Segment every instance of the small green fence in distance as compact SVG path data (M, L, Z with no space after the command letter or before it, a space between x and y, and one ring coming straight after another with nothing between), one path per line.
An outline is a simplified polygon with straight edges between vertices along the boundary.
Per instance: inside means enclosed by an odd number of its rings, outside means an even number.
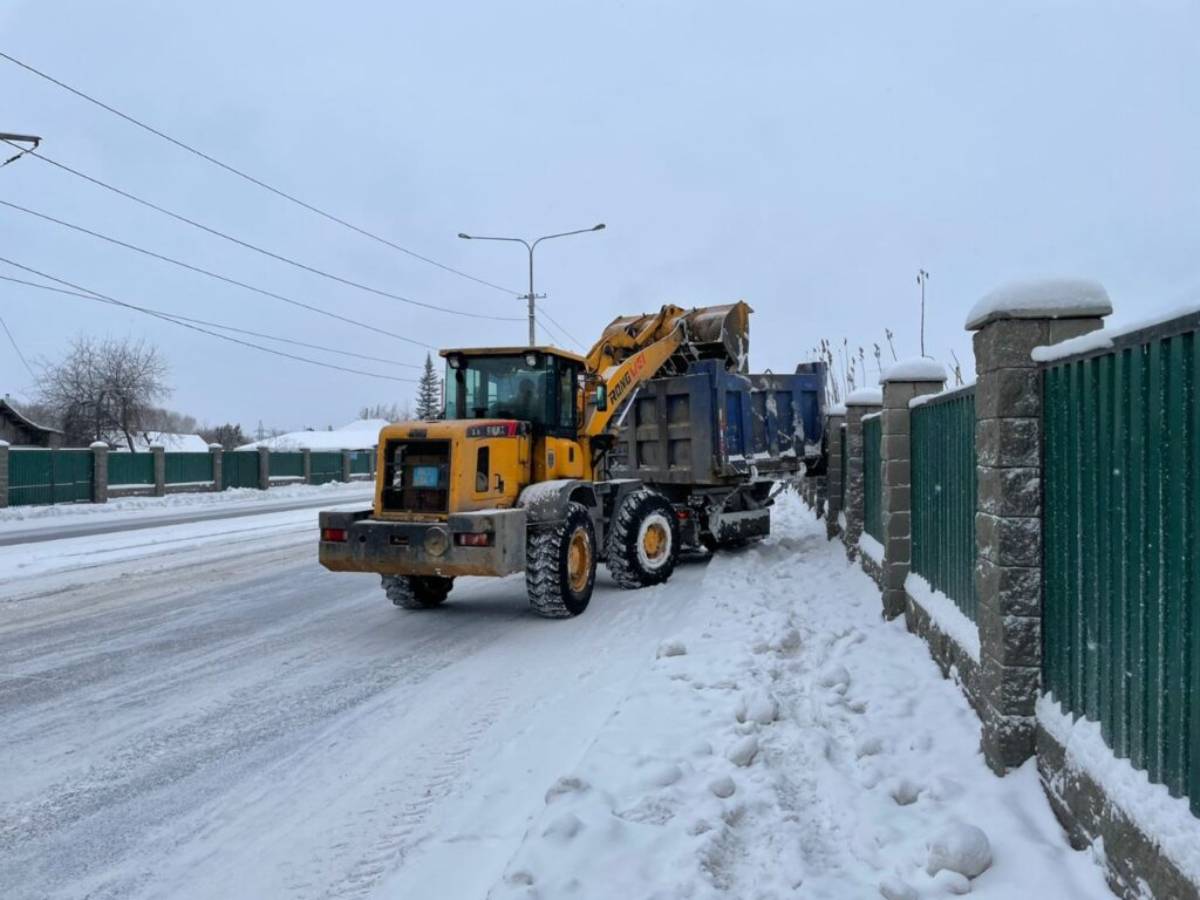
M878 542L883 543L882 500L881 417L877 413L862 421L863 447L864 515L864 530Z
M107 456L108 472L108 483L110 487L131 486L151 486L155 484L153 452L109 452Z
M212 453L188 452L165 453L165 482L170 485L204 483L213 481L213 470Z
M233 488L259 488L259 454L255 449L246 451L233 451L223 454L222 467L222 490Z
M370 474L371 470L371 464L373 451L369 450L357 450L352 453L351 462L351 474Z
M284 478L289 477L302 478L304 474L303 453L298 452L270 452L269 457L269 476L273 478Z
M13 448L9 455L9 502L12 506L35 505L75 502L90 502L92 498L94 470L94 453L88 449L75 450L25 449Z
M311 455L311 484L321 484L332 481L341 481L343 477L342 466L342 454L338 451L313 451Z

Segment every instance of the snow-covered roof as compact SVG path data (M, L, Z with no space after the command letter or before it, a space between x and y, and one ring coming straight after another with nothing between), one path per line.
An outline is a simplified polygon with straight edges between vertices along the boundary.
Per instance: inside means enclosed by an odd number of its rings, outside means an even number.
M855 406L882 405L882 391L878 388L861 388L850 393L847 397L845 403L846 407Z
M1014 282L1003 286L982 297L968 313L965 327L969 330L977 329L990 320L998 318L1075 318L1110 315L1112 311L1111 301L1104 287L1096 281L1084 279L1049 278L1037 280Z
M944 366L935 360L923 357L915 357L896 362L883 371L880 379L880 383L899 381L945 382L947 378Z
M260 447L281 451L291 451L305 449L322 451L371 449L377 445L380 430L391 423L380 418L354 421L334 430L295 431L247 444L236 449L251 450Z
M138 452L149 452L153 446L162 446L166 452L208 452L209 448L208 442L196 434L189 434L154 432L142 433L133 436L133 451ZM114 452L128 452L130 447L122 441L115 444L112 448Z

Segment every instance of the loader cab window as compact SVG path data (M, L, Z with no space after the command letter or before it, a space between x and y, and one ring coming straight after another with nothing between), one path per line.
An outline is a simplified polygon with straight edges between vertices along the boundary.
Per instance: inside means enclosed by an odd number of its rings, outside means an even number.
M536 431L560 435L574 434L577 422L576 401L577 382L580 368L576 363L543 352L494 356L473 356L459 355L447 360L446 379L447 419L501 418L531 422Z

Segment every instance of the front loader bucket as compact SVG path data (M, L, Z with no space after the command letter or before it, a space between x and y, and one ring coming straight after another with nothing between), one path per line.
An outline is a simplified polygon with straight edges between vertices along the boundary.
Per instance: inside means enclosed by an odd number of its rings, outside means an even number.
M748 336L750 307L743 300L733 304L696 308L689 310L666 304L658 313L616 318L606 329L588 355L591 371L598 371L665 337L682 321L686 334L684 342L672 359L670 369L679 372L685 371L690 362L701 359L720 359L730 371L748 372Z

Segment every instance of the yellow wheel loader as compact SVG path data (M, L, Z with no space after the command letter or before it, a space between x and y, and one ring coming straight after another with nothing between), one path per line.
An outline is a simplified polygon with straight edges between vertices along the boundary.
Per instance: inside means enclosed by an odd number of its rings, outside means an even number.
M771 482L803 470L804 448L819 447L819 435L805 436L805 422L820 422L816 406L803 416L790 400L821 402L814 392L796 387L795 376L745 376L749 307L743 303L689 310L667 305L655 314L615 319L585 357L548 346L445 350L445 419L391 424L380 432L373 508L351 513L321 512L319 561L330 570L378 572L391 602L406 609L432 608L445 601L457 576L503 576L523 571L529 600L535 612L547 617L575 616L588 607L598 562L605 562L618 585L631 588L664 582L670 577L682 546L717 542L720 536L761 536ZM767 449L749 455L729 452L726 399L755 395L753 379L764 379L762 413L734 416ZM649 410L637 409L644 387L654 381ZM783 423L777 409L784 395L793 414ZM694 453L683 453L680 443L704 445ZM655 447L639 446L639 436L652 436ZM670 397L675 380L687 397ZM627 426L641 414L648 421Z

